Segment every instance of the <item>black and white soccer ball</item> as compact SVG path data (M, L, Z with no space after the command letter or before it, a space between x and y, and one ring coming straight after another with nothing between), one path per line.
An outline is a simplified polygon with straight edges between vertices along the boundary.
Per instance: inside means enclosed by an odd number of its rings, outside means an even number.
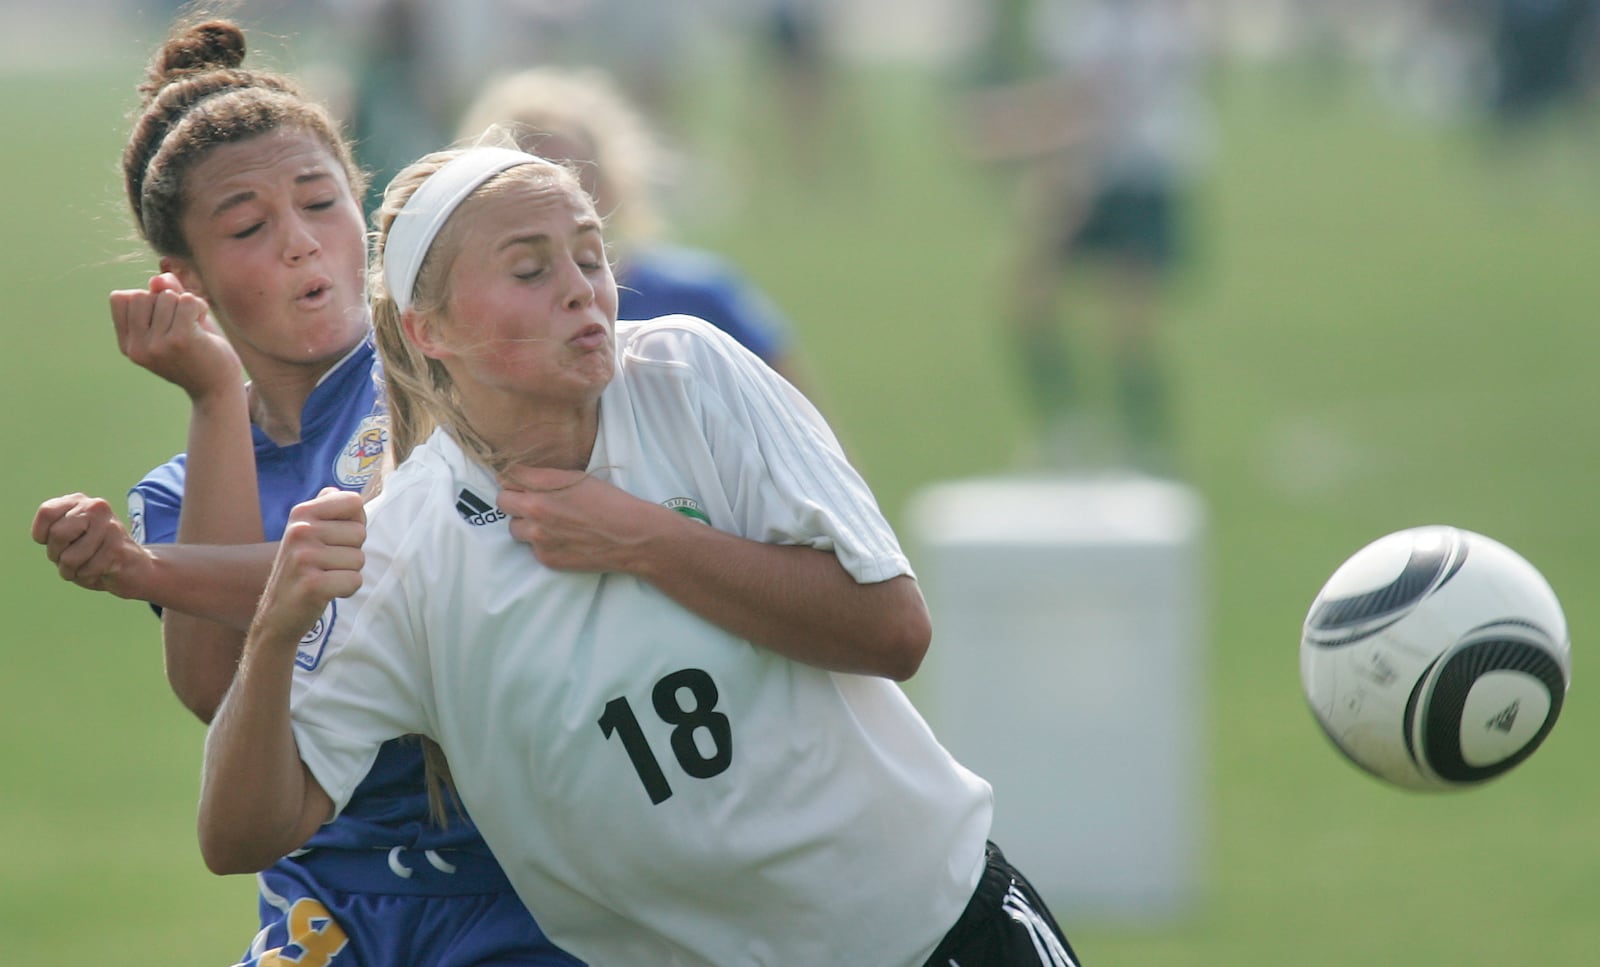
M1563 609L1549 583L1528 561L1501 543L1472 532L1448 526L1424 526L1388 534L1358 551L1335 571L1315 599L1303 626L1300 654L1302 688L1318 722L1340 752L1373 775L1403 787L1422 790L1465 788L1493 779L1527 759L1547 737L1560 714L1570 679L1570 644Z

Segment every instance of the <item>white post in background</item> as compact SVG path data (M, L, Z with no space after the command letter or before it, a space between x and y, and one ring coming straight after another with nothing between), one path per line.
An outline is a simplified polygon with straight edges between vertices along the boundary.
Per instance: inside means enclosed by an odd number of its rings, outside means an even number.
M1205 816L1206 745L1203 716L1205 614L1202 585L1204 510L1198 495L1181 483L1138 476L986 478L937 484L915 495L910 508L913 561L934 619L934 644L911 690L938 737L960 762L994 784L996 801L993 839L1032 882L1059 918L1150 921L1182 914L1198 891Z

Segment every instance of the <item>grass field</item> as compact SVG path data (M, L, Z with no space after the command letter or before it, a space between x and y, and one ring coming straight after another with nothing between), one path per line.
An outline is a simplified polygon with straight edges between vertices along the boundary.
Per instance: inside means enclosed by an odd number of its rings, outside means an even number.
M1255 69L1233 72L1220 87L1220 155L1201 196L1199 258L1170 333L1182 399L1182 470L1209 508L1205 892L1190 917L1166 924L1067 923L1089 964L1152 967L1581 965L1599 948L1600 773L1584 763L1600 728L1586 673L1595 602L1600 381L1595 378L1600 196L1591 155L1539 147L1517 167L1490 164L1469 131L1417 128L1380 107L1361 84L1315 94L1292 75ZM143 606L83 592L60 583L25 530L39 500L76 489L119 497L130 481L183 446L182 395L136 371L118 356L104 307L109 288L141 283L150 267L127 236L115 169L136 60L117 59L73 75L0 74L7 257L0 261L0 288L12 319L0 375L9 460L0 472L0 503L12 520L0 560L0 603L10 618L0 696L5 754L0 826L11 831L0 870L0 960L25 966L144 960L228 964L253 930L252 882L211 877L200 864L192 830L202 732L166 691L156 626ZM715 217L692 223L693 237L733 253L793 317L823 405L894 520L923 485L1008 469L1026 438L996 322L1009 201L1001 180L966 166L944 121L942 88L928 79L897 74L864 78L855 108L864 134L825 189L789 177L760 118L708 143L723 149ZM1315 590L1340 559L1383 532L1432 521L1454 523L1501 538L1540 565L1564 599L1575 642L1577 679L1561 723L1538 755L1500 782L1465 794L1420 797L1379 786L1336 758L1300 701L1296 656L1299 625Z

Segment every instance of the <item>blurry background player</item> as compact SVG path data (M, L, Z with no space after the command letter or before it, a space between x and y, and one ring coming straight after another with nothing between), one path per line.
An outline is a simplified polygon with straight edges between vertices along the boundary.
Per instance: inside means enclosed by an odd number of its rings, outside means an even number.
M167 676L182 702L209 723L235 673L247 624L266 578L290 508L326 488L360 490L379 466L387 424L375 381L376 361L365 294L366 243L359 201L363 179L330 116L279 75L243 70L244 36L233 24L215 21L177 29L152 61L142 106L124 155L125 182L139 232L160 257L161 272L146 289L114 291L110 300L120 348L131 360L185 390L192 402L188 451L150 473L129 493L131 536L103 500L75 494L45 503L34 520L34 534L69 581L161 605ZM281 860L260 875L260 930L245 963L314 962L326 965L574 965L544 938L468 819L457 812L446 829L431 821L418 742L401 738L384 745L347 814L319 831L304 853Z
M858 139L844 136L846 99L842 97L831 36L836 13L833 0L766 0L760 22L753 27L758 36L756 45L772 81L762 113L776 107L785 144L783 156L812 189L823 188L843 152L858 151Z
M1508 137L1526 133L1530 126L1558 115L1575 106L1592 104L1600 87L1600 0L1476 0L1488 25L1489 45L1496 81L1492 102L1492 116L1502 134Z
M364 201L364 211L374 211L380 201L382 188L408 160L446 141L451 109L448 85L439 83L436 63L440 56L430 48L427 0L379 0L360 9L363 15L345 29L350 49L338 55L355 63L342 112L348 121L353 142L365 167L372 173L372 185Z
M1193 0L1037 0L1030 15L1041 73L982 91L968 104L972 151L983 160L1021 162L1019 212L1024 247L1008 280L1016 357L1039 442L1038 462L1057 469L1112 462L1165 473L1173 466L1170 394L1159 334L1171 277L1184 258L1188 191L1207 150L1205 22ZM1095 342L1084 318L1098 305L1106 316L1112 419L1107 427L1093 403L1092 378L1082 352Z
M310 53L313 86L348 123L358 159L374 175L366 203L369 214L381 203L381 192L395 172L421 154L448 142L456 119L487 78L533 66L602 68L657 126L670 131L682 121L687 64L699 65L699 48L732 18L732 12L692 0L462 0L321 0L317 22L301 17L296 44Z
M645 118L599 69L536 68L508 75L489 84L464 114L458 133L464 139L476 138L494 123L508 125L525 151L572 165L605 221L619 293L619 319L640 320L681 313L704 319L735 338L802 390L808 389L793 343L789 324L777 307L727 260L713 253L668 243L656 193L664 188L672 162Z

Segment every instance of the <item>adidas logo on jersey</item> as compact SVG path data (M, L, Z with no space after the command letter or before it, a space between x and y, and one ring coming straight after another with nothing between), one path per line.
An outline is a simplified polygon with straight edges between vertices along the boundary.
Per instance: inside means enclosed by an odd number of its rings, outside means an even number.
M506 519L507 515L497 507L487 502L469 490L463 489L458 495L455 507L459 515L469 524L475 526L485 526Z

